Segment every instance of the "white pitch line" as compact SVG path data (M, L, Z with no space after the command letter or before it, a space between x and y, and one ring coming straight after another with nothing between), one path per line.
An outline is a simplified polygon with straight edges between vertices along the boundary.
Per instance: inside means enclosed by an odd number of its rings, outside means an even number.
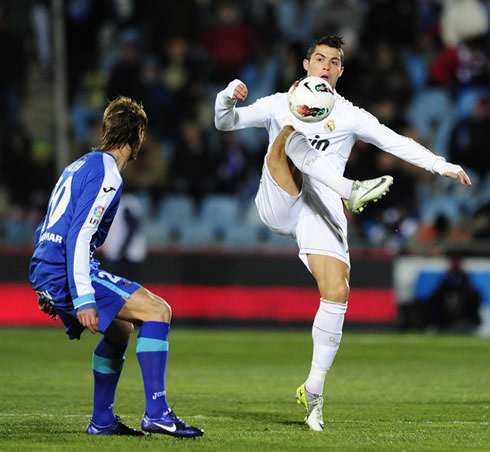
M488 426L490 423L485 421L475 421L455 420L451 421L415 420L383 420L379 423L415 424L438 424L445 425L449 424L458 425L479 425ZM61 415L42 413L0 413L0 418L13 417L41 417L48 418L52 417L61 418L87 418L91 417L91 414L74 414L70 415L66 414ZM188 415L186 418L210 420L233 420L234 418L230 417L198 415ZM335 423L339 424L344 423L354 423L359 424L369 422L373 420L349 419L343 420L327 420L327 423ZM132 415L127 415L121 414L121 416L132 417Z

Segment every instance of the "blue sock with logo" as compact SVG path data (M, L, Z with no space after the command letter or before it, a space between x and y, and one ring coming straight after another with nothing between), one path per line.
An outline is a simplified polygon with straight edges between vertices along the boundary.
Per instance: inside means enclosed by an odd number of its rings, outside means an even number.
M168 409L165 390L165 379L168 349L168 337L170 325L166 322L149 321L142 323L136 345L136 351L142 374L146 401L146 414L153 419L162 417Z
M114 344L109 342L103 337L96 346L92 358L92 364L94 379L94 396L92 422L101 427L109 426L114 422L115 418L113 410L116 389L125 359L124 354L128 344Z

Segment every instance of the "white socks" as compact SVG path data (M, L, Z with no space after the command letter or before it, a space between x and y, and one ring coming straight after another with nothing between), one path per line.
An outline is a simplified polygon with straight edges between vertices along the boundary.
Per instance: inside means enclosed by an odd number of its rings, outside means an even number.
M322 395L325 377L334 360L340 344L345 313L347 309L347 303L343 304L321 299L320 305L314 320L312 331L313 343L313 353L312 366L308 377L305 383L307 391L314 394Z
M349 199L352 192L352 185L353 181L344 177L338 170L328 159L324 154L312 147L305 135L298 131L294 131L288 137L285 144L285 149L286 153L296 167L304 173L323 183L339 194L343 199Z

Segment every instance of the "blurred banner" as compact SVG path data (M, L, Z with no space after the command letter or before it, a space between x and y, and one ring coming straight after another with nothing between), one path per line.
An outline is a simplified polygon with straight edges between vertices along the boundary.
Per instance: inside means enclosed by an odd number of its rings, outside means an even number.
M207 254L151 254L138 272L143 276L139 282L168 301L172 307L174 320L225 320L287 322L311 322L318 308L319 296L314 280L295 254L285 256L275 255ZM346 322L385 324L393 323L397 315L396 300L391 285L391 261L386 259L354 259L352 264L356 269L352 283ZM29 262L29 253L2 253L0 257L0 285L3 296L0 302L0 325L55 325L52 320L37 309L37 297L27 282L27 273Z
M318 308L318 294L316 289L276 287L268 287L264 288L236 286L229 287L153 284L144 284L149 290L165 298L172 305L173 320L234 320L284 322L311 322ZM2 283L0 287L4 296L0 303L0 325L61 325L60 321L55 322L38 310L36 295L26 283ZM346 318L346 322L367 323L392 323L396 316L396 304L392 290L355 290L351 292Z

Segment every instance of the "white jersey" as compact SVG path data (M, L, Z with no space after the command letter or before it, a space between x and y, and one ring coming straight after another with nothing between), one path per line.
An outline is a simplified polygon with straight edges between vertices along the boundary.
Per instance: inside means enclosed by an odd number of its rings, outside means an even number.
M314 123L303 122L294 117L289 110L286 93L278 93L259 99L251 105L236 108L236 100L232 99L233 93L240 80L235 80L217 95L215 107L215 126L223 132L252 127L265 127L269 135L268 153L282 126L290 125L304 133L313 147L325 155L342 175L353 146L357 140L362 140L417 166L439 174L452 169L450 164L410 138L402 136L380 123L375 117L366 111L355 106L337 93L334 107L331 113L325 120ZM274 195L274 186L265 187L264 180L271 177L265 165L257 200L257 204L261 217L266 225L275 232L292 235L297 240L303 262L308 266L305 255L310 254L325 254L341 259L349 265L347 241L347 225L342 202L339 195L321 182L304 175L303 191L309 192L312 196L304 193L304 203L298 211L296 222L282 226L277 219L282 216L272 210L275 204L281 204L291 211L295 210L295 200L279 193ZM326 239L325 226L325 213L333 235ZM326 207L325 211L320 204Z
M335 92L336 102L331 113L325 120L314 123L306 123L294 118L289 109L287 99L287 93L279 93L259 99L250 106L235 108L236 101L230 98L239 81L234 81L223 91L218 94L215 109L215 125L219 130L228 131L251 127L263 127L267 129L269 136L269 149L282 127L286 125L291 125L303 132L310 141L313 147L324 152L339 171L343 173L353 146L358 139L371 144L404 160L432 172L440 173L437 162L444 162L444 158L436 155L412 139L400 135L382 124L372 115L366 111L355 106Z

